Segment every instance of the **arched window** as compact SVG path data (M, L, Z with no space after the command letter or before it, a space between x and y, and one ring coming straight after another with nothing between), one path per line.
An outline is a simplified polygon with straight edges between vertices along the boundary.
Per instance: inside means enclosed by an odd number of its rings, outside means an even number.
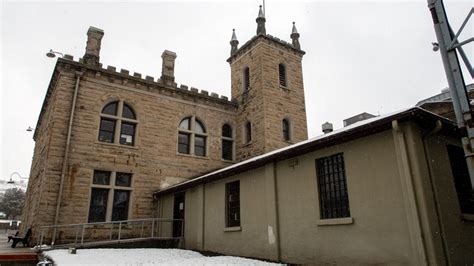
M244 78L243 76L244 81L243 86L244 84L244 92L249 90L250 84L250 74L249 67L245 67L244 70Z
M222 159L227 160L233 160L233 135L232 128L229 124L224 124L222 128Z
M287 83L286 66L284 64L280 63L279 66L279 82L280 86L287 87Z
M282 128L283 138L285 141L289 141L291 136L290 135L290 125L289 120L285 118L285 119L282 120Z
M251 124L248 120L248 122L246 122L245 127L245 139L246 143L250 143L252 139L252 129Z
M135 146L135 135L136 131L137 121L135 113L131 107L126 103L122 101L116 101L108 104L102 109L100 123L99 134L98 139L100 142L113 143L117 142L121 144L126 145Z
M207 134L204 126L195 116L191 116L183 119L180 123L178 129L178 152L184 154L188 154L205 157L206 155L206 144Z

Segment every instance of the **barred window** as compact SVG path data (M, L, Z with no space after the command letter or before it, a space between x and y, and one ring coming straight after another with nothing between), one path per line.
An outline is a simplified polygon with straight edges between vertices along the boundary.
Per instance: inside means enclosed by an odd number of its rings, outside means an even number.
M239 180L237 180L226 184L226 227L233 227L240 226L240 184Z
M98 139L100 142L113 143L118 142L123 145L135 146L135 138L136 128L137 122L135 113L131 107L127 104L122 101L116 101L108 104L102 109L100 121L99 131L99 135Z
M189 154L204 157L207 155L206 151L207 147L207 135L206 130L202 122L200 122L195 116L191 116L183 119L180 123L178 127L178 153L185 154Z
M227 160L233 160L233 142L234 144L232 128L229 124L224 124L222 128L222 159Z
M283 64L279 64L279 82L280 86L287 87L287 81L286 70L286 66Z
M321 219L326 219L350 217L349 201L347 187L344 163L343 153L338 154L316 160L316 164L318 181L320 206L320 213Z
M244 92L249 90L250 85L250 74L249 67L245 67L244 70Z

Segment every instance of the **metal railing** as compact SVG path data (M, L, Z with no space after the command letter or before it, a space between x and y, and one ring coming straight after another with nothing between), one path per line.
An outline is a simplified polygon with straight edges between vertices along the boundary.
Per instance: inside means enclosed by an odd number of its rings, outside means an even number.
M141 219L117 221L74 224L56 225L40 226L38 232L36 250L69 247L82 247L107 244L130 242L149 239L182 239L184 235L184 223L182 219L147 218L149 219Z

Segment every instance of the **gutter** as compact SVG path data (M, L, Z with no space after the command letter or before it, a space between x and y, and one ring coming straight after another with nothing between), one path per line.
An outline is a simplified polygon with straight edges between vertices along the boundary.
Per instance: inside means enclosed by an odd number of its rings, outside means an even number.
M84 74L81 72L76 72L77 77L74 91L72 104L70 114L68 129L64 156L61 173L60 184L55 213L54 221L53 226L58 224L60 206L61 204L62 196L64 185L65 176L68 163L69 152L70 146L70 142L72 130L72 126L74 118L75 109L76 105L77 97L79 89L80 79ZM56 236L56 226L54 229L52 240L52 245L54 245Z

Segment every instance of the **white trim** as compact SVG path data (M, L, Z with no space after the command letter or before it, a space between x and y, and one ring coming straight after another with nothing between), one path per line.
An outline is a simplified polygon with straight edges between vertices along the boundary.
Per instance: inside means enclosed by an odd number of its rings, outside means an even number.
M346 217L342 218L325 219L321 219L317 220L317 224L318 226L337 225L344 225L353 224L354 222L354 221L353 217Z

